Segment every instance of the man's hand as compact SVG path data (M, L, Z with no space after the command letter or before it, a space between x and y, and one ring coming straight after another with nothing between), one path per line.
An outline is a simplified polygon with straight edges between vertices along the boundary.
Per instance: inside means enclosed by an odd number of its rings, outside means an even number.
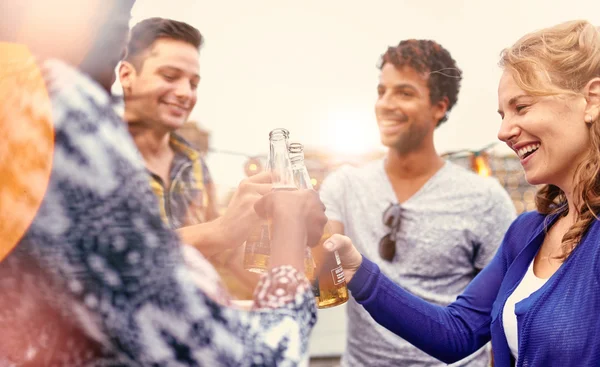
M220 228L224 237L224 245L227 248L233 248L241 244L248 236L251 229L259 224L259 218L256 213L254 207L257 201L264 195L270 192L272 187L270 173L266 172L262 172L246 179L241 182L232 198L224 215L218 219L220 223Z
M312 190L299 190L285 191L273 191L263 196L255 205L256 213L261 217L271 219L271 267L282 265L291 265L304 272L304 262L305 246L317 244L323 233L327 220L325 213L325 207L319 198L318 193Z
M254 209L255 203L266 193L271 191L271 181L270 174L266 172L253 176L242 181L231 200L229 205L224 215L211 221L186 227L179 228L177 232L181 238L182 242L196 247L206 258L210 258L226 250L238 247L246 240L251 229L259 224L259 218Z
M362 263L362 256L358 250L354 246L348 237L338 234L333 234L323 245L323 247L330 252L337 250L339 255L344 272L346 282L350 282L350 281Z

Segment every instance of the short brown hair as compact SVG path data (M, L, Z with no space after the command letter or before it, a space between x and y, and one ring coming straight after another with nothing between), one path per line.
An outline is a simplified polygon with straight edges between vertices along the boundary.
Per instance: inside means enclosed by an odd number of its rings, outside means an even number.
M151 48L155 41L159 39L171 39L185 42L193 46L199 50L203 43L203 37L198 29L186 23L170 19L155 17L141 21L133 27L130 33L130 39L127 46L127 51L124 60L130 62L138 71L143 65L144 58L142 57L143 53Z

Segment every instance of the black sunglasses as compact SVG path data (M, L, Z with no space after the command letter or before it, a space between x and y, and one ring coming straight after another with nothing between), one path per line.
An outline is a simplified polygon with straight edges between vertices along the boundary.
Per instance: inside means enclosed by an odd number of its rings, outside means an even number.
M383 224L389 228L390 228L390 232L381 238L379 245L379 253L382 258L387 261L391 261L394 259L396 252L396 245L397 233L400 227L401 217L401 209L400 205L391 203L384 212L382 218Z

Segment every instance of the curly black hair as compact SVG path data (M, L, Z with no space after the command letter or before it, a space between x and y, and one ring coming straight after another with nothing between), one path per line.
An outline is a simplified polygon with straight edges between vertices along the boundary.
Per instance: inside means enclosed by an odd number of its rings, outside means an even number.
M448 97L448 107L446 115L438 122L437 127L447 120L449 112L457 102L459 89L462 78L462 72L457 66L455 61L447 50L433 40L422 40L410 39L401 41L396 47L389 47L381 57L378 67L381 70L386 63L391 63L397 68L408 66L420 73L424 73L429 75L428 81L428 87L430 91L430 101L435 104L445 97Z

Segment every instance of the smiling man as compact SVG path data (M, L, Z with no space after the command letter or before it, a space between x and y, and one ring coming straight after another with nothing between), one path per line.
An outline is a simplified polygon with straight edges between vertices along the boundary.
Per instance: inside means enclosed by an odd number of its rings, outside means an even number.
M216 214L214 208L208 199L211 183L206 167L199 155L181 138L173 132L184 125L197 101L197 88L200 80L199 69L199 52L203 39L199 31L186 23L160 18L152 18L140 22L132 29L126 57L120 66L119 73L125 100L124 118L152 176L155 191L165 191L159 196L162 204L162 210L170 226L174 228L200 223L213 219ZM170 187L179 185L179 180L198 180L192 185L197 189L186 203L170 202L167 194Z
M507 193L496 180L479 176L439 157L434 146L434 130L447 120L448 113L457 102L461 78L461 72L449 52L436 42L428 40L403 40L398 46L388 48L381 59L375 111L382 143L389 148L385 158L359 168L344 167L328 176L321 186L321 196L335 231L350 237L360 252L378 265L389 278L414 294L431 302L443 305L451 303L483 267L491 260L516 212ZM382 327L352 298L348 304L348 336L346 350L342 360L344 366L443 366L447 365L427 355ZM488 353L481 350L455 366L483 367L488 365Z
M126 56L119 69L119 75L125 98L124 118L136 144L143 157L151 180L150 184L159 201L162 217L169 227L178 231L184 242L196 247L212 262L232 294L237 298L250 299L258 277L243 271L241 241L226 238L211 242L205 234L208 227L203 224L213 221L217 216L214 187L207 167L199 152L174 132L185 124L197 100L197 90L200 79L199 52L204 39L197 29L187 23L161 18L151 18L142 21L132 28ZM243 218L242 213L236 212L229 216L235 221L213 232L234 232L230 226L241 228L240 222Z

